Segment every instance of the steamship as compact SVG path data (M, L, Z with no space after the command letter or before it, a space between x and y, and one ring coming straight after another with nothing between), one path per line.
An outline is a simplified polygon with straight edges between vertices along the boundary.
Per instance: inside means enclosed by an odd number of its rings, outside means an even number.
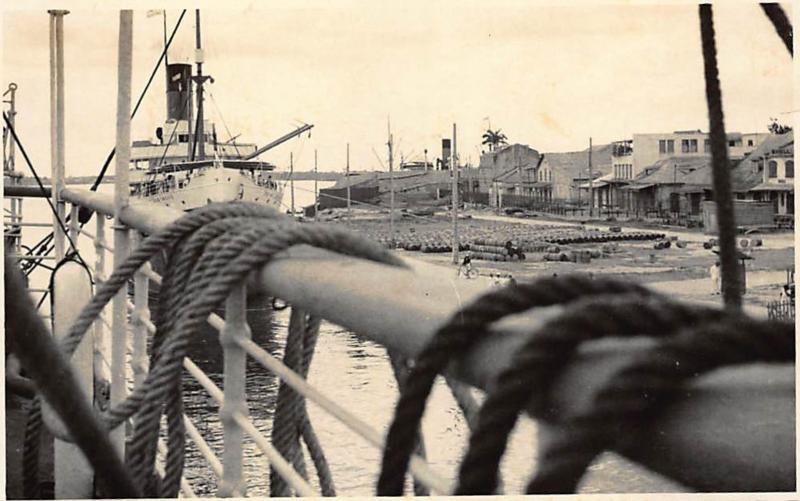
M188 211L213 202L248 201L279 208L284 186L272 177L274 165L256 159L259 155L311 129L313 125L305 124L259 149L255 144L237 143L233 137L223 142L218 141L216 125L204 118L204 85L212 76L203 74L203 51L200 45L199 26L199 11L196 11L197 21L196 73L192 75L192 65L184 63L166 64L167 82L166 96L167 114L166 122L155 130L156 141L148 140L133 141L131 152L131 201L144 200L155 202L177 209Z

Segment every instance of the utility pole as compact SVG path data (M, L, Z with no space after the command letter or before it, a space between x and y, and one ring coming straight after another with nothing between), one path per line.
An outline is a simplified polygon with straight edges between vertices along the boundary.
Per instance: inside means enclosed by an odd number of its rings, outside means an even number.
M318 172L317 157L317 151L315 148L314 153L314 212L314 221L317 222L317 212L319 204L318 195L318 183L317 176Z
M458 169L456 143L456 125L454 122L453 127L453 133L451 157L452 181L452 211L453 233L452 253L453 263L458 265L459 261L459 252L458 219L458 177L459 173Z
M347 200L347 212L348 218L350 217L351 205L351 195L349 177L350 160L349 149L349 143L347 143L346 156L346 175L345 182L346 180Z
M589 141L588 166L589 174L589 213L590 217L593 217L594 193L593 187L592 168L592 139L590 136Z
M393 141L389 122L387 119L388 139L388 144L387 142L388 150L389 175L390 187L390 228L392 248L394 248L395 242L395 228L394 224L395 212L394 213L395 205L394 187L393 168Z
M294 190L293 167L293 152L290 152L290 181L291 203L291 213L292 217L295 217L295 194Z

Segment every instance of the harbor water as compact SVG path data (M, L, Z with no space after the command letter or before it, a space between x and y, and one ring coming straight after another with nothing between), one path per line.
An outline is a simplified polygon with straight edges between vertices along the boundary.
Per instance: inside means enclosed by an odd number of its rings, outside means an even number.
M331 323L323 322L308 381L327 396L384 434L391 419L398 394L389 360L383 347ZM309 414L327 457L339 495L358 496L374 495L380 464L381 452L309 401ZM438 381L429 402L423 424L428 459L434 471L448 479L454 479L469 436L467 425L443 381ZM581 487L581 492L677 492L682 488L613 454L604 454L591 468ZM534 472L537 446L535 424L526 417L518 424L502 466L504 487L507 493L522 493L528 477ZM186 413L220 458L222 449L222 430L217 403L194 380L186 376L183 384ZM272 419L271 410L277 395L278 379L267 370L249 359L246 383L250 418L261 432L269 437ZM268 298L250 301L251 315L259 319L251 325L253 340L272 354L281 357L289 318L289 310L272 311ZM209 327L196 334L190 348L190 357L222 388L222 352L216 331ZM252 441L245 440L244 463L249 496L269 495L269 463ZM197 494L212 495L218 491L215 476L189 439L185 474ZM25 221L51 222L51 212L43 200L29 198L23 203ZM295 185L295 207L300 208L313 202L313 181L297 181ZM23 243L31 246L49 231L42 228L24 228ZM79 247L88 264L94 265L94 252L91 241L82 236ZM49 276L42 270L32 275L31 287L45 287ZM284 193L284 209L291 203L288 184ZM317 485L312 466L308 464L312 485ZM103 185L100 191L110 191L110 185ZM86 229L95 233L91 222ZM320 182L319 188L332 184ZM112 257L107 256L109 270Z

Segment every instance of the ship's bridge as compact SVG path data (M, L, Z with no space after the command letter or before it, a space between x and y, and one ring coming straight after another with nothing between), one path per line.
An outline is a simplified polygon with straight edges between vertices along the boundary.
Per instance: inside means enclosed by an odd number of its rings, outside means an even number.
M191 132L188 120L182 120L168 119L163 126L156 129L156 142L151 139L134 141L131 150L131 161L137 169L149 169L164 164L185 161L191 158L192 147L197 155L200 145L194 146L194 136ZM256 151L257 146L251 143L241 144L234 141L222 142L216 135L215 125L209 121L204 121L203 130L208 132L204 134L204 151L208 157L218 157L224 159L239 159L247 156Z

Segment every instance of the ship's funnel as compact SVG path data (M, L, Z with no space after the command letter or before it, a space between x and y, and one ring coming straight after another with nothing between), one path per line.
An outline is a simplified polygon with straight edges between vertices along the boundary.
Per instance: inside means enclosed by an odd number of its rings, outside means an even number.
M175 63L167 65L167 120L191 120L192 114L192 107L191 84L192 69L190 64Z
M449 170L450 166L451 146L451 139L442 139L442 149L441 170Z

